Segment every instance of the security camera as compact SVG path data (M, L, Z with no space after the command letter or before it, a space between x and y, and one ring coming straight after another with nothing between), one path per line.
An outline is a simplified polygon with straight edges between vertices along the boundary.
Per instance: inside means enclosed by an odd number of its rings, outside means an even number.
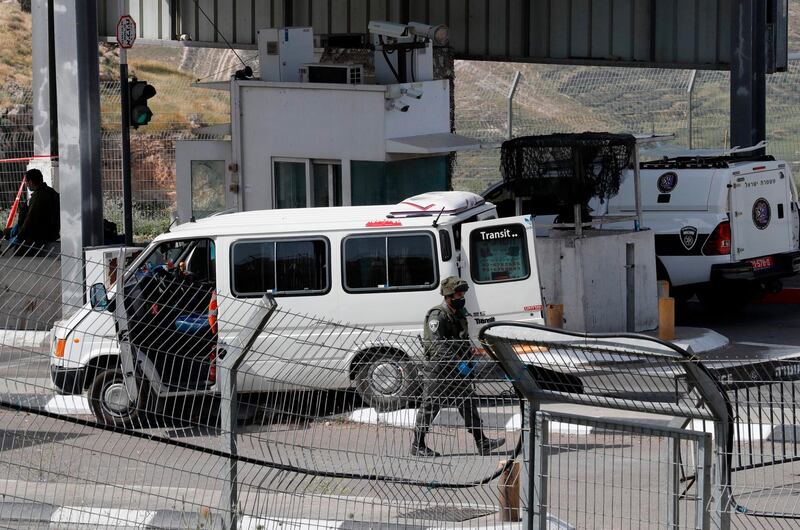
M401 112L408 112L410 106L402 102L399 102L395 100L387 100L386 103L386 110L398 110Z
M386 21L370 21L368 25L368 31L373 34L394 38L406 37L410 35L408 26L401 24L394 23Z
M445 25L428 25L416 22L409 22L407 27L412 35L424 38L432 41L434 45L443 46L449 42L449 28Z
M407 87L409 88L402 88L401 90L401 94L404 95L417 99L421 99L422 95L423 97L423 92L420 90L415 89L411 87Z

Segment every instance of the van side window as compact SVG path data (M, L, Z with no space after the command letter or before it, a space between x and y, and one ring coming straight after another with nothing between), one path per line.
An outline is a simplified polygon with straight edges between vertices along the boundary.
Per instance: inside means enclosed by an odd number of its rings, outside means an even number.
M525 228L519 224L496 225L485 228L473 230L470 234L470 266L472 278L476 283L492 283L522 280L527 278L530 274Z
M437 271L434 246L434 238L428 232L418 234L375 236L376 235L348 237L343 243L344 275L345 289L349 291L372 291L389 289L400 290L425 290L434 288L437 284Z
M232 251L232 290L235 295L241 297L260 296L268 292L278 295L294 295L321 294L328 291L328 246L326 241L321 239L311 240L263 241L240 241L233 244Z

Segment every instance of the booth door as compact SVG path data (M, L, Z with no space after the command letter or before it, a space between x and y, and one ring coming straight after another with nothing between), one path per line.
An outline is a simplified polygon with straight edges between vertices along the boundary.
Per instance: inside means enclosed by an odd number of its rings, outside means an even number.
M237 193L231 191L232 176L229 170L231 155L231 142L227 140L187 140L176 142L176 183L178 218L180 223L209 216L227 210L238 209Z

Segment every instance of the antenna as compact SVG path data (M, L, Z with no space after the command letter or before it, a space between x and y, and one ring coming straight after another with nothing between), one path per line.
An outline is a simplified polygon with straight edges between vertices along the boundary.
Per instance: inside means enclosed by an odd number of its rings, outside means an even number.
M438 222L445 209L444 205L434 221L433 222L432 226L435 228L438 226Z

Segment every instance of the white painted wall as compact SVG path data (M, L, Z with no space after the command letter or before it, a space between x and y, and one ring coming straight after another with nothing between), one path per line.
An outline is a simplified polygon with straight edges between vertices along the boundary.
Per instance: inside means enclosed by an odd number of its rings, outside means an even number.
M349 165L352 160L385 161L393 158L386 150L386 139L450 131L449 83L445 80L406 84L424 93L420 99L403 97L402 102L410 106L407 112L386 108L385 92L393 88L380 85L347 85L247 81L231 81L232 105L233 162L239 164L243 210L272 208L272 159L284 158L341 160L344 190L349 201Z
M655 330L658 322L658 308L654 240L653 231L631 232L588 230L583 238L576 238L572 232L552 231L553 237L537 237L536 242L539 271L545 304L564 304L565 329L576 331L597 332L624 332L626 328L626 243L631 242L635 243L635 277L636 331Z

